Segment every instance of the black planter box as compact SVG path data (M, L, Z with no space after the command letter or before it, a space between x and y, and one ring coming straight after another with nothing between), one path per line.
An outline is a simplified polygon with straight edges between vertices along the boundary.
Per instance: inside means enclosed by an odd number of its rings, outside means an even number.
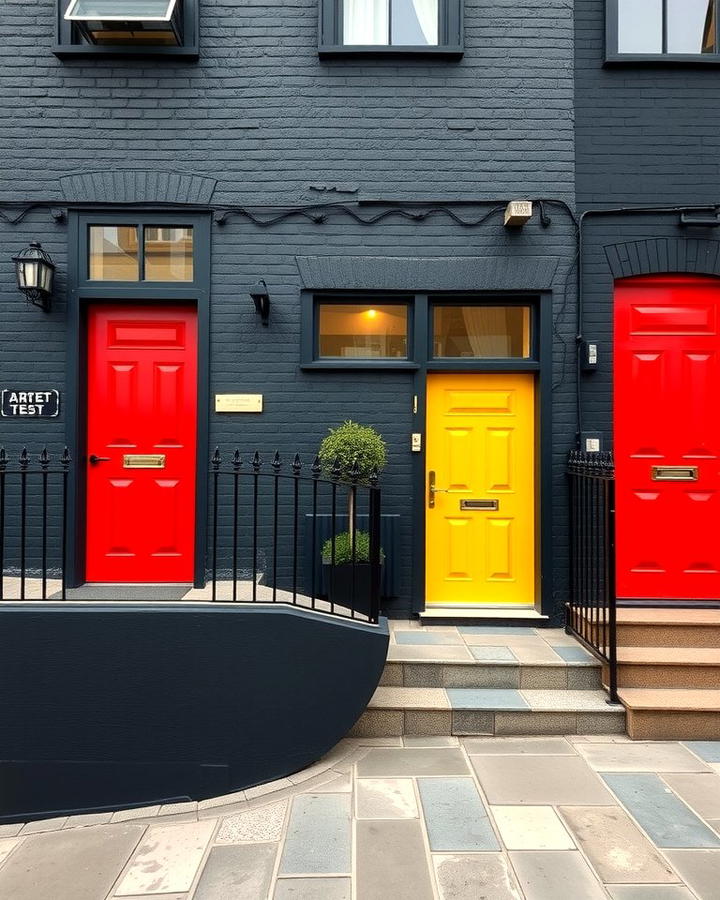
M351 563L333 565L323 562L323 573L329 602L340 607L351 609L364 615L370 615L371 597L371 565L367 562L357 562L354 567Z

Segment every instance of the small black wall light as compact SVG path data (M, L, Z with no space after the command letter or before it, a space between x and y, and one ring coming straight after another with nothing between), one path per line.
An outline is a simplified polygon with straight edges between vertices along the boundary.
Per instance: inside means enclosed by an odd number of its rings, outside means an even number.
M53 282L55 267L49 254L44 250L39 242L31 242L29 246L12 258L16 269L16 276L18 289L25 294L27 300L47 312L50 311Z
M267 286L264 280L259 280L250 290L250 295L254 302L256 312L260 315L262 325L267 327L269 321L270 303L270 299Z

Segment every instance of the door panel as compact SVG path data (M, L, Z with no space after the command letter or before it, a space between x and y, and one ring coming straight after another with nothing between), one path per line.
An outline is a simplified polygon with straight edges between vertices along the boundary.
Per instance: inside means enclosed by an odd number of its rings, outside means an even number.
M426 600L428 605L499 604L533 605L535 597L534 418L534 380L532 375L500 374L438 375L428 375L427 398L427 474L435 472L434 508L426 498ZM463 500L497 501L498 509L460 509Z
M195 516L197 337L195 310L185 307L97 306L90 308L88 326L88 454L107 459L87 466L87 545L86 580L96 582L191 582L193 575ZM125 455L164 455L163 468L127 468Z
M717 539L720 516L720 418L715 414L720 388L718 310L720 302L720 282L716 279L667 276L639 278L617 283L615 295L615 366L614 417L617 493L617 596L632 599L710 599L720 597L720 543ZM653 474L655 467L697 467L697 480L664 481Z

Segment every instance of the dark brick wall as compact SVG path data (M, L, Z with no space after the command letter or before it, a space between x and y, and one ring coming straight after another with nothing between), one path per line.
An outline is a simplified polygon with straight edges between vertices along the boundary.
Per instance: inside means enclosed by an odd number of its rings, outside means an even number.
M575 0L575 101L577 201L579 210L643 205L668 206L720 203L720 160L715 150L720 119L720 82L717 69L679 65L616 65L604 67L604 3L593 0ZM688 239L717 239L715 229L680 228L678 214L641 216L618 215L587 220L585 236L584 336L600 342L601 363L598 371L583 378L584 429L602 431L609 441L612 435L612 304L613 280L604 249L607 245L655 238Z
M466 0L465 58L456 62L412 59L319 61L316 50L317 0L297 0L293 3L202 0L200 63L59 61L50 53L54 2L0 4L3 55L0 64L0 202L61 198L58 178L77 171L149 169L192 172L218 179L214 203L280 205L376 197L396 200L555 197L574 203L572 9L563 1ZM427 256L548 255L561 257L554 286L556 362L554 479L559 499L552 538L556 551L555 590L563 596L566 537L563 502L563 459L575 436L572 369L573 291L563 289L574 250L573 226L565 213L554 208L549 229L535 222L518 235L505 232L498 217L479 227L464 228L439 215L419 223L396 218L364 227L337 213L320 226L299 218L264 230L239 217L213 229L211 391L263 391L267 410L262 416L211 417L211 443L312 453L328 427L349 417L378 426L390 445L390 463L385 480L385 511L403 513L402 593L394 612L407 613L411 572L410 457L412 377L404 373L304 373L299 370L299 276L294 257L313 254ZM0 222L0 380L4 384L27 383L63 385L65 366L65 277L68 251L66 225L54 223L45 210L34 210L18 225ZM57 302L49 317L22 305L12 284L11 252L39 238L58 264ZM63 441L63 417L19 426L1 420L2 440L13 445ZM273 302L270 328L261 328L246 291L261 276L267 281Z

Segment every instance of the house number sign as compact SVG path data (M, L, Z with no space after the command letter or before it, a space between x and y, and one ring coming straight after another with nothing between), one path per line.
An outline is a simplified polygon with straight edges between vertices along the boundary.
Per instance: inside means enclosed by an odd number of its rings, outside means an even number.
M0 408L0 415L4 417L54 417L59 414L60 404L60 395L58 390L26 390L5 389L1 390Z

